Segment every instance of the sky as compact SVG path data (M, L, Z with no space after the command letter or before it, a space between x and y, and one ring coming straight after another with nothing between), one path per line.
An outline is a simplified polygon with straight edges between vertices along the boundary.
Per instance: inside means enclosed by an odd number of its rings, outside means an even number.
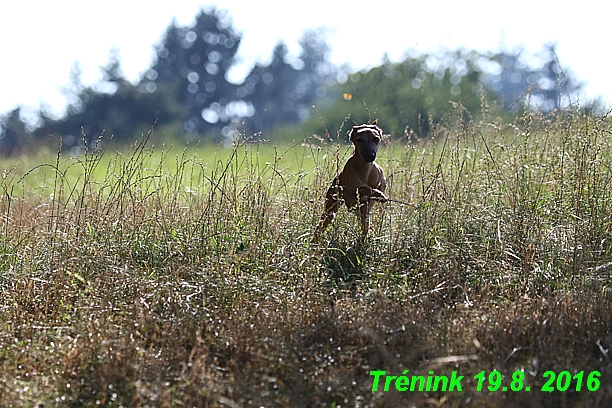
M579 100L588 101L600 96L607 107L612 101L612 81L610 77L609 28L609 11L602 1L584 0L578 3L515 0L510 2L463 0L412 1L380 0L369 2L330 0L313 0L298 2L259 0L217 0L213 1L179 0L164 2L133 0L108 0L101 2L58 0L17 1L0 4L0 115L20 106L27 112L36 110L45 105L59 115L67 104L61 90L69 85L71 68L78 62L82 68L82 81L92 85L100 79L100 67L108 62L111 49L118 48L124 74L134 84L153 63L154 49L173 20L182 25L191 25L200 9L213 7L227 11L242 39L238 53L238 63L230 73L232 82L240 82L254 64L268 61L276 44L281 40L287 45L291 56L299 53L298 40L305 29L327 27L331 62L337 65L345 64L355 71L380 65L384 55L398 63L410 52L427 52L443 47L451 49L465 48L483 52L499 50L502 45L508 49L524 48L527 53L537 54L545 44L554 42L563 69L571 71L585 86Z

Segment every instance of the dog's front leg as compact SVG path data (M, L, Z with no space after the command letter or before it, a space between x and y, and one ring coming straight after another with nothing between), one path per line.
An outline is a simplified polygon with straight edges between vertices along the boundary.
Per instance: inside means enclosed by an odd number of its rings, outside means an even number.
M388 199L384 192L376 188L367 187L367 186L365 187L359 187L358 192L360 197L368 197L372 200L370 201L386 202Z
M375 188L376 189L372 189L372 194L369 196L375 200L373 201L383 202L383 203L388 201L388 197L384 194L384 192L380 190Z

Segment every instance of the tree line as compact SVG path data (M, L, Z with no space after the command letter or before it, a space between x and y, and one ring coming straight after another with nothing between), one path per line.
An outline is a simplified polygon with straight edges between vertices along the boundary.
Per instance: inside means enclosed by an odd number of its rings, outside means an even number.
M92 86L83 86L79 66L75 64L65 93L69 102L64 117L55 118L41 109L35 126L26 122L20 107L0 117L0 154L8 156L34 144L56 143L60 134L65 148L79 148L87 138L96 139L100 134L113 135L114 140L131 142L157 122L165 134L218 141L236 134L254 135L263 133L266 138L274 139L275 129L298 129L302 133L319 133L323 126L337 127L341 123L365 122L378 117L387 132L397 136L409 133L426 136L429 125L441 119L450 108L449 102L459 102L470 112L481 110L481 96L497 102L503 111L510 112L525 104L527 94L529 103L545 111L556 109L567 103L564 96L576 92L581 86L570 73L562 72L552 44L545 46L539 56L539 65L530 64L521 50L485 54L472 51L441 50L427 54L408 54L402 62L384 61L381 65L362 72L348 73L346 69L334 66L328 61L329 51L324 29L305 31L300 41L301 53L297 59L288 62L286 45L281 42L274 48L270 63L255 65L240 84L228 82L227 73L235 63L241 37L234 28L227 12L212 9L200 11L192 26L170 25L156 48L156 59L136 85L123 77L118 50L112 50L108 63L102 69L102 81Z

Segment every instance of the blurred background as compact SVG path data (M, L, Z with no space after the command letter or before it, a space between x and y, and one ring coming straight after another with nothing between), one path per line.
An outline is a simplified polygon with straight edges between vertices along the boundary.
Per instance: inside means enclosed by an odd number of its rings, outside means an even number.
M314 1L283 5L270 1L227 0L222 2L181 1L153 4L141 1L121 2L112 0L101 3L68 1L11 3L0 6L1 65L0 86L0 156L14 156L44 147L58 147L60 134L63 148L76 155L83 151L84 141L111 136L118 143L131 143L157 121L154 138L164 140L200 140L218 143L244 137L289 140L326 132L332 138L342 135L345 127L377 118L385 131L395 137L426 138L430 126L459 104L473 115L485 108L499 115L514 115L523 108L538 109L545 114L560 108L604 112L612 92L608 66L605 14L595 2L585 1L572 7L519 1L509 3L437 1L434 6L382 0L365 7L344 2Z

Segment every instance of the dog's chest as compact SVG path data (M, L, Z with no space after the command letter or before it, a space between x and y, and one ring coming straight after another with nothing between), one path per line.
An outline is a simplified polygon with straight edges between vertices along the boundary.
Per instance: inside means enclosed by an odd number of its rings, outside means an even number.
M380 173L375 164L371 163L364 167L360 167L349 165L344 168L340 178L340 184L346 187L353 188L369 187L376 188L379 182Z

